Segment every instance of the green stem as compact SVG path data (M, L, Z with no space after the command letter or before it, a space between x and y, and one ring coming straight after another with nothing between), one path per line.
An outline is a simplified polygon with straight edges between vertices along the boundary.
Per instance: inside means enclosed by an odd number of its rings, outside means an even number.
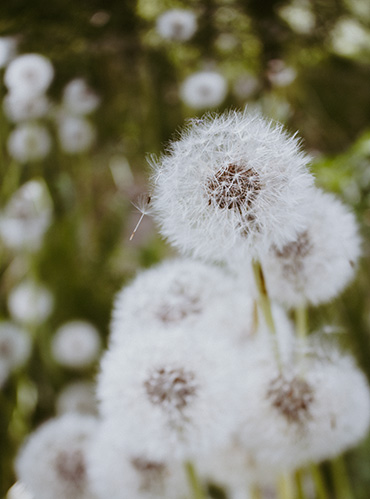
M280 499L295 499L294 496L294 492L292 484L290 477L286 474L282 474L279 478L277 484L277 493L278 491L277 497Z
M306 306L303 305L299 306L295 309L295 316L296 328L298 336L302 341L304 341L307 335L308 331L308 321L307 310Z
M194 466L190 461L186 461L185 464L185 468L188 480L189 485L192 492L192 495L193 499L205 499L205 495L202 486L195 470Z
M266 323L271 333L276 334L276 330L274 321L272 313L270 300L267 291L263 271L261 266L258 261L253 261L252 264L255 281L257 288L259 296L258 297L258 301Z
M332 474L335 492L336 499L354 499L354 496L349 478L347 472L346 465L342 455L331 461Z
M302 470L297 470L294 475L295 484L296 490L296 499L307 499L307 497L305 493L303 482L303 474Z
M314 463L313 462L310 466L310 470L312 478L313 479L316 491L316 495L317 499L329 499L329 497L324 480L322 476L321 471L318 465Z

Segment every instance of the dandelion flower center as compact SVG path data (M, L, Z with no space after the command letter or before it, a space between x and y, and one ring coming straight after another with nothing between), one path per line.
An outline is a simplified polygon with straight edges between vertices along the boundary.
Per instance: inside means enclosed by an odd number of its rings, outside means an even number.
M314 399L313 391L309 384L306 381L299 377L287 378L282 375L279 375L271 381L267 394L267 398L271 401L273 406L290 422L300 423L309 417L309 412L310 406Z
M157 313L157 317L164 323L178 322L189 316L198 314L202 311L199 297L195 294L190 294L183 285L179 283L175 283L171 290L172 298L176 299L176 303L162 303Z
M156 489L162 485L166 472L166 466L163 462L147 460L146 458L136 457L131 460L132 466L140 473L142 481L141 480L140 490L145 491Z
M275 252L278 257L288 260L295 261L308 255L311 249L311 245L308 233L309 232L305 231L300 233L295 241L291 242L284 246L281 250L275 249Z
M165 368L160 368L155 370L145 382L144 384L151 403L155 405L159 405L166 407L174 408L180 411L186 407L191 399L195 396L197 388L194 379L194 375L191 371L187 371L181 368L177 369Z
M83 454L82 454L81 450L76 450L72 452L67 452L63 451L59 453L56 459L56 469L60 477L64 480L72 485L77 488L83 488L86 477L86 468Z
M221 209L227 208L242 213L243 209L250 208L261 189L261 185L258 174L251 168L246 168L242 166L234 164L230 164L225 168L219 169L213 177L208 180L207 187L207 192L209 196L209 205L214 203Z

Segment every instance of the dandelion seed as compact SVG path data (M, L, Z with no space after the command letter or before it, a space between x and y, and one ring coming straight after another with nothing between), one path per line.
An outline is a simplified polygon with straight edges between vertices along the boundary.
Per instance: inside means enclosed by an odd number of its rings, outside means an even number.
M151 204L151 197L149 196L144 196L140 198L134 203L133 203L136 208L138 209L141 214L141 215L133 231L130 236L129 240L131 241L134 238L135 234L139 227L145 215L149 214L151 209L150 202Z

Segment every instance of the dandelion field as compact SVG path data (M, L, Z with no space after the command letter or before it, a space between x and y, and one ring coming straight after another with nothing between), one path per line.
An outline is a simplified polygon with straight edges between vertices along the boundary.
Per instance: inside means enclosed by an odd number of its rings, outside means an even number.
M370 173L370 7L366 0L261 1L211 0L175 2L157 0L54 2L4 0L0 6L0 309L0 496L9 499L207 499L368 499L370 491Z

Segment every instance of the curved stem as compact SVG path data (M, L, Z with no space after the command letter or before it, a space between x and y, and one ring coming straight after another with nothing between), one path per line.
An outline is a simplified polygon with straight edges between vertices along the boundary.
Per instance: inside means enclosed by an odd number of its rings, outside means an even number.
M316 491L316 495L317 499L329 499L329 497L324 480L321 473L320 469L318 465L314 463L313 462L310 466L310 470L312 478L313 479Z
M205 495L202 486L195 470L194 465L190 461L186 461L184 464L186 473L187 475L189 486L192 492L192 495L193 499L205 499Z

